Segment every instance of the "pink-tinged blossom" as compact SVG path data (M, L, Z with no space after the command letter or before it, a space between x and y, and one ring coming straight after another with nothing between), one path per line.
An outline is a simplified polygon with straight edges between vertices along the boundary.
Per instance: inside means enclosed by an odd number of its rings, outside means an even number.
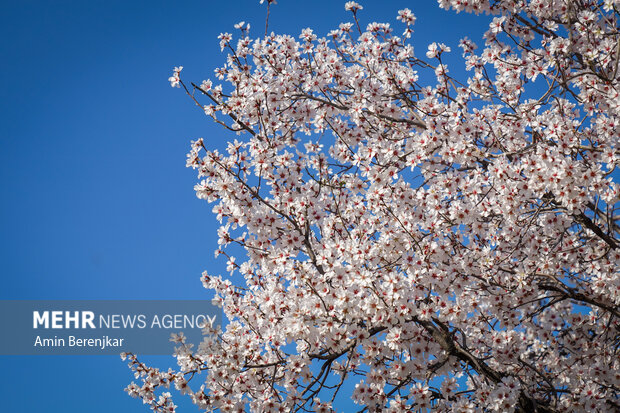
M308 28L304 29L302 31L300 38L307 42L311 42L317 38L318 37L314 34L312 29Z
M398 20L408 25L410 24L414 24L416 20L416 16L412 13L410 9L406 8L402 10L398 11L397 21Z
M218 38L220 41L220 47L222 51L223 51L226 46L230 44L229 43L232 39L232 35L229 33L221 33L218 37Z

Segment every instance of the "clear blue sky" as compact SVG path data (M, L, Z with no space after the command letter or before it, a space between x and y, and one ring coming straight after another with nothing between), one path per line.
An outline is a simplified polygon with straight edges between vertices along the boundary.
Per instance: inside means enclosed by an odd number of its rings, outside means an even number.
M233 24L242 20L249 22L256 37L264 32L265 7L256 0L218 1L69 1L3 0L0 18L0 63L3 75L0 132L0 225L1 299L196 299L211 298L198 281L202 270L225 273L225 261L212 259L216 246L215 223L210 206L194 197L195 172L185 168L185 157L191 138L204 137L211 142L222 143L232 137L204 116L179 89L171 89L167 80L174 66L184 65L183 78L199 82L211 76L214 68L224 61L216 37L222 31L234 33ZM8 357L0 355L2 412L137 412L149 410L121 391L133 377L117 356ZM465 35L479 41L487 19L439 11L434 0L362 1L361 21L393 21L399 8L410 7L418 18L413 44L422 55L431 41L445 41L457 54L457 39ZM298 35L302 28L311 27L321 36L351 16L343 9L344 1L323 0L307 1L281 0L271 11L270 30ZM172 358L150 357L161 368L170 365ZM183 397L176 397L182 411L192 411ZM2 339L10 339L10 332L4 332Z

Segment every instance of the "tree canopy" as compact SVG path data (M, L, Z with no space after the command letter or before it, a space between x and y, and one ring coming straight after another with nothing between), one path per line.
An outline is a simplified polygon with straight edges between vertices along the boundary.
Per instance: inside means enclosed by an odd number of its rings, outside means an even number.
M339 400L351 399L365 411L525 412L612 411L620 409L620 298L618 214L620 191L613 174L619 162L620 82L619 0L438 0L442 8L492 16L481 47L465 37L457 50L435 42L420 54L410 45L416 16L408 9L398 11L396 24L364 23L362 5L346 2L353 19L321 37L305 28L298 37L270 34L252 39L247 24L238 24L239 38L223 32L219 43L228 56L213 82L185 83L176 67L170 84L183 88L206 114L232 133L225 152L209 147L209 139L193 141L186 165L198 171L197 196L212 204L220 223L218 254L226 257L229 271L245 279L236 286L230 278L204 272L204 286L213 290L229 322L194 349L179 337L178 371L164 371L142 364L133 353L127 356L140 381L126 389L158 411L174 411L175 405L165 387L174 386L206 411L331 411ZM446 55L460 53L469 75L456 79L447 68Z

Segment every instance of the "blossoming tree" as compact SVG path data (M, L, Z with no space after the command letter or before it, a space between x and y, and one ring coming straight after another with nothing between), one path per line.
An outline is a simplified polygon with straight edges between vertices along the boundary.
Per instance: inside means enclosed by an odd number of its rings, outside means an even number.
M620 157L619 0L438 0L442 8L493 16L481 49L466 38L459 43L469 75L460 80L450 75L445 61L450 48L433 42L423 57L416 54L410 44L415 18L410 10L399 10L396 25L360 22L360 4L346 3L354 19L320 38L307 28L297 37L273 34L253 40L242 22L240 39L222 33L219 44L229 57L216 74L226 85L184 83L177 67L170 82L183 88L214 121L235 133L222 153L201 139L193 142L186 164L198 171L197 197L212 203L220 223L218 253L227 257L229 271L245 277L243 284L204 272L204 286L213 290L229 322L195 349L178 339L178 371L162 371L142 364L134 354L127 355L139 381L126 389L158 411L174 411L175 405L165 387L175 387L206 411L332 411L340 401L352 399L362 411L494 411L501 412L620 411L620 239L616 207L620 200L620 189L613 176ZM231 243L242 247L245 254L231 254Z

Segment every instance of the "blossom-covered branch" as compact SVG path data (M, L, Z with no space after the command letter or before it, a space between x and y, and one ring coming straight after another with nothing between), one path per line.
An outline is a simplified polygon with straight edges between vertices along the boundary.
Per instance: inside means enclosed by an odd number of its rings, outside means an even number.
M178 372L164 372L145 366L130 354L131 364L142 384L132 384L128 391L161 412L175 410L168 392L155 399L155 388L173 384L206 411L330 411L349 398L366 411L486 411L509 412L613 411L620 409L620 299L618 209L620 190L615 180L620 152L619 1L515 0L438 0L441 8L492 15L481 50L468 38L459 42L468 77L451 77L446 57L455 52L445 44L431 43L422 58L413 49L415 15L408 9L399 11L397 29L383 23L362 24L363 8L355 2L345 3L354 18L321 38L307 28L297 37L273 34L253 40L241 23L242 36L235 43L231 34L220 35L220 46L229 53L226 64L215 72L222 85L207 81L186 88L176 67L170 84L183 87L207 115L238 135L223 152L210 148L208 139L193 141L186 165L198 171L197 196L211 203L220 223L218 255L226 256L228 271L242 275L246 282L236 287L225 277L203 273L204 286L213 290L229 321L225 328L196 349L180 346ZM228 254L231 243L243 247L245 255Z

